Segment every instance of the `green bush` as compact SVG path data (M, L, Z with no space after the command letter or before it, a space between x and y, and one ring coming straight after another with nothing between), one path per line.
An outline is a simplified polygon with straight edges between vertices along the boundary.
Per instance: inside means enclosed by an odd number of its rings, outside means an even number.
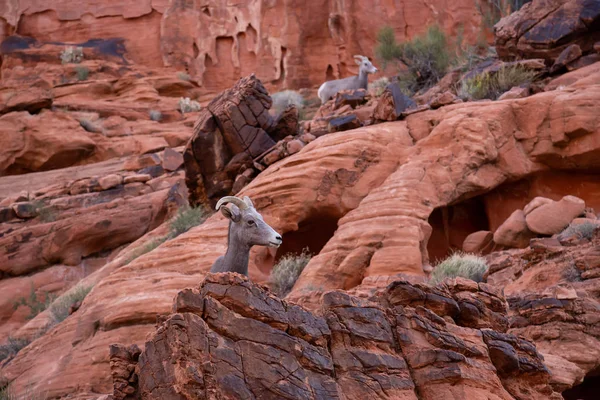
M571 224L560 233L561 236L566 238L567 237L575 236L581 239L585 239L590 240L593 238L594 234L598 228L597 225L590 222L585 222L580 224Z
M424 34L414 37L411 41L400 44L396 43L393 30L389 27L383 27L378 34L378 44L375 50L377 56L384 65L388 62L394 60L400 60L407 66L408 70L400 73L398 77L398 83L403 90L411 95L434 85L445 75L452 61L445 34L438 25L431 25Z
M171 222L170 227L171 232L169 238L174 238L186 232L192 228L201 224L205 221L208 216L208 213L204 207L200 206L195 208L187 207L181 208Z
M300 255L288 254L282 257L276 265L272 269L269 280L271 289L280 297L285 297L290 292L298 278L310 260L312 256L307 249L304 249Z
M55 300L56 296L45 291L42 298L38 297L34 286L32 282L30 292L28 300L23 297L18 300L14 305L15 311L19 306L23 305L29 308L30 312L26 319L30 320L36 317L40 313L47 309L54 300Z
M532 82L537 74L535 71L529 70L522 66L517 64L513 65L505 65L495 72L483 72L471 78L462 80L458 91L459 96L465 100L475 100L488 99L495 100L501 95L515 86L520 86Z
M87 294L92 290L93 286L86 287L77 285L74 289L70 291L65 295L61 296L50 305L50 312L53 324L57 324L65 320L69 315L69 311L71 307L78 302L83 301Z
M30 340L22 338L16 338L9 336L7 340L6 344L0 345L0 362L6 359L14 357L20 350L30 344L31 342ZM3 398L0 395L0 400Z
M450 278L461 277L470 279L476 282L481 282L488 266L484 258L468 253L455 253L438 264L433 270L430 277L430 283L437 284L441 282L446 278Z
M36 200L32 202L36 210L41 222L45 223L52 222L56 221L57 217L57 214L55 210L52 206L49 206L45 200Z
M278 92L271 95L273 102L272 108L277 115L282 112L290 105L294 105L300 113L305 105L305 101L303 97L299 92L291 90L286 90L284 91Z
M77 76L78 81L84 81L88 79L89 74L89 70L87 67L83 66L77 66L75 69Z

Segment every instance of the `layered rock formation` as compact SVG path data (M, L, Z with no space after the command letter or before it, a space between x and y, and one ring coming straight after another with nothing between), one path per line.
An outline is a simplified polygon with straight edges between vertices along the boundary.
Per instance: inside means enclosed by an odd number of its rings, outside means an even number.
M85 54L123 63L133 63L156 67L169 66L187 72L201 84L206 91L213 94L232 86L239 78L254 72L270 88L291 87L296 88L316 86L327 79L354 74L352 56L359 53L373 58L377 32L383 23L391 25L401 39L407 39L425 30L428 25L441 20L445 31L454 34L465 25L464 35L471 42L479 35L483 17L466 1L449 3L445 0L391 7L384 1L377 1L373 4L311 1L246 1L230 4L217 1L131 1L114 4L110 2L85 2L74 9L71 3L59 0L46 2L8 0L0 8L0 41L4 40L2 55L12 54L23 63L38 62L40 58L59 62L58 55L64 43L82 46ZM2 69L7 70L12 66L3 63ZM23 36L26 40L16 40L15 35Z
M321 317L279 299L264 289L235 274L207 275L198 289L188 289L179 293L174 302L173 310L146 343L143 351L116 346L112 352L113 375L121 376L123 368L137 375L124 386L121 379L115 380L115 398L168 399L175 398L198 399L217 397L246 399L263 398L296 399L376 398L419 399L457 398L483 399L561 399L548 383L550 377L541 357L531 342L507 333L507 306L500 294L486 286L460 280L438 289L396 281L372 299L361 299L342 292L331 292L324 296Z

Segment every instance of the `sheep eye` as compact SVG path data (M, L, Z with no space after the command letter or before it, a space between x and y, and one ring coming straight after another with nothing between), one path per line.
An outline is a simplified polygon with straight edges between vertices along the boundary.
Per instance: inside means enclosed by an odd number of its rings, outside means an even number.
M255 221L254 220L250 220L246 223L249 223L247 224L251 226L255 225Z

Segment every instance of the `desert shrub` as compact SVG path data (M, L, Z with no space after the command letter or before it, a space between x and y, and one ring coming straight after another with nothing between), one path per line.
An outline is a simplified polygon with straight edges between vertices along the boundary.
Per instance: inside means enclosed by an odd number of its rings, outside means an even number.
M178 72L177 77L181 80L186 81L190 81L191 79L190 75L184 72Z
M378 97L382 95L390 81L387 77L383 77L381 78L376 80L369 84L369 90L374 96Z
M176 237L186 232L190 229L203 223L208 216L208 213L204 207L201 206L196 208L188 207L181 208L171 222L170 227L170 238Z
M23 297L18 300L14 305L15 311L19 306L23 305L29 308L30 312L26 319L30 320L34 318L40 313L47 309L54 300L55 300L56 296L47 292L44 292L43 296L39 297L32 282L29 296L27 299Z
M405 92L412 94L435 85L447 72L452 60L445 34L438 25L431 25L424 34L415 37L410 41L397 45L393 31L390 27L383 27L378 34L378 44L375 50L377 56L384 64L393 60L400 60L406 65L408 70L400 73L398 77L398 83Z
M288 106L293 104L300 112L303 108L305 104L304 98L299 92L291 90L286 90L284 91L278 92L271 95L273 102L272 109L278 114L284 111Z
M497 72L483 72L473 77L467 79L463 79L458 90L459 97L467 100L496 99L505 92L516 86L527 84L533 81L537 73L517 64L515 65L508 65L501 67Z
M581 273L577 267L574 263L572 263L564 269L562 270L561 274L562 278L569 282L577 282L582 281Z
M32 203L35 208L39 218L41 222L47 223L56 221L57 217L56 211L53 207L48 205L46 201L42 200L36 200L32 202Z
M197 102L192 100L191 99L186 97L183 97L179 99L179 109L182 114L199 111L201 109L201 105Z
M457 252L439 263L433 270L430 277L430 282L433 284L438 284L446 278L450 278L461 277L470 279L476 282L481 282L488 266L484 258L468 253L461 253Z
M281 297L285 296L290 292L298 278L310 260L312 256L306 248L299 254L288 254L282 257L273 268L270 275L270 286L274 293Z
M159 122L162 118L162 113L159 111L155 110L151 110L150 109L149 114L151 120Z
M84 81L88 79L89 74L89 70L87 67L83 66L77 66L75 69L78 81Z
M83 59L84 55L83 54L83 47L75 47L69 46L60 53L60 57L63 64L74 63L80 63Z
M487 0L487 7L483 8L483 4L476 2L476 6L483 17L484 26L490 30L492 30L494 25L502 18L507 16L514 12L519 10L522 6L531 1L532 0Z
M139 257L154 250L163 243L169 239L168 234L167 236L156 238L133 250L125 260L123 265L127 265Z
M70 291L66 294L55 300L50 306L50 313L52 318L53 324L59 323L65 320L69 315L69 309L75 304L82 301L92 289L94 286L83 286L77 285L74 289Z
M595 232L598 228L596 225L590 222L586 222L579 224L571 224L559 234L563 237L568 237L575 236L581 239L585 239L590 240L593 238Z
M16 338L9 336L6 343L0 346L0 361L10 358L14 357L20 350L30 344L31 340L23 338ZM3 398L0 395L0 400Z

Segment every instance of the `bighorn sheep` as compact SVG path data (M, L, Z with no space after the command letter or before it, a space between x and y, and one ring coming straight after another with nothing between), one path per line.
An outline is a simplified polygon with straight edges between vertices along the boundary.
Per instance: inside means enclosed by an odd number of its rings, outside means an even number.
M323 104L336 94L339 90L344 90L361 89L359 88L367 89L368 85L368 74L375 73L379 70L375 67L374 67L367 57L359 55L354 55L355 61L359 66L359 74L356 76L324 82L320 87L318 91L318 96Z
M212 266L210 272L236 272L248 276L248 269L249 253L252 246L258 245L278 248L282 242L282 238L275 230L265 223L262 217L256 210L249 197L244 196L243 200L234 196L225 196L219 200L216 206L216 211L220 210L223 215L229 219L228 246L225 255L219 257ZM224 207L227 203L231 203L230 207Z

